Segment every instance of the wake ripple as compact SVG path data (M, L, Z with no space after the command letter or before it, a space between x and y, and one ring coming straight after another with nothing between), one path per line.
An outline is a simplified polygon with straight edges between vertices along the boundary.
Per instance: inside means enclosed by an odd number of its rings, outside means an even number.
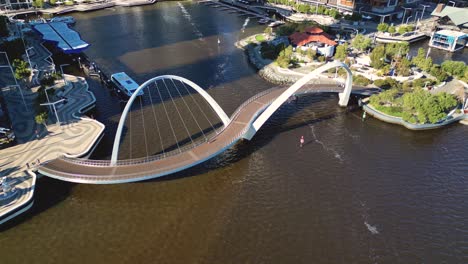
M179 2L177 3L181 10L185 19L192 25L194 34L198 37L198 40L203 41L203 35L196 25L193 21L193 20L191 16L184 6Z

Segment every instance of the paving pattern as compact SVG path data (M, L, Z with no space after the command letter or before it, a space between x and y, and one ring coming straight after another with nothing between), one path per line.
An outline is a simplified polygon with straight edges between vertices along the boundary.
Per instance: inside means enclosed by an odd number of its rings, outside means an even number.
M66 75L68 86L59 83L56 88L56 92L67 98L67 103L57 109L61 125L59 126L55 123L54 114L50 113L47 127L35 123L33 105L36 95L33 89L23 89L26 103L25 107L18 91L11 90L4 93L10 113L13 128L18 140L18 144L0 151L0 177L4 177L18 192L15 196L10 199L0 200L0 216L10 212L14 210L31 199L34 191L35 177L34 173L28 174L26 170L35 171L40 164L64 155L75 157L87 154L104 132L104 125L97 121L89 118L81 117L81 111L95 104L95 96L88 90L88 86L84 78ZM51 100L57 99L52 96Z

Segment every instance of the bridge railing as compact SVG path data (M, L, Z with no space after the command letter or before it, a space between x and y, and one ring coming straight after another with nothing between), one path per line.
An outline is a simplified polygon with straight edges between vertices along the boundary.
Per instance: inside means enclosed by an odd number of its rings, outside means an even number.
M275 87L268 89L261 92L251 97L239 106L234 112L231 116L230 120L232 121L233 120L238 116L240 112L244 107L252 102L257 99L276 90L280 89L280 87Z
M187 145L181 148L168 152L155 155L148 157L136 158L132 159L118 160L115 166L127 166L145 163L163 159L169 157L177 155L185 152L207 142L211 140L218 135L230 125L227 125L215 130L215 136L204 139L198 141L193 144ZM99 167L107 167L111 166L111 160L93 160L78 158L70 158L62 155L61 159L74 164ZM237 117L243 108L257 99L276 90L280 89L280 87L275 87L266 90L255 95L250 98L239 106L236 110L231 116L231 121ZM245 134L249 127L247 126L234 136L232 140L227 143L223 148L227 147L240 138ZM269 101L273 101L273 99Z

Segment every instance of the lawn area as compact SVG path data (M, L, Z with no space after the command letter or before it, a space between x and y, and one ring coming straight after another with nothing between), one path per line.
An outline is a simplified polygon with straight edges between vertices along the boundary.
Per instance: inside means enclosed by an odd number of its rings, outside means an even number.
M262 42L266 40L265 39L264 35L256 35L255 38L258 42Z
M376 105L378 106L370 105L373 107L377 110L388 115L401 118L403 115L403 109L400 107L396 107L388 106Z

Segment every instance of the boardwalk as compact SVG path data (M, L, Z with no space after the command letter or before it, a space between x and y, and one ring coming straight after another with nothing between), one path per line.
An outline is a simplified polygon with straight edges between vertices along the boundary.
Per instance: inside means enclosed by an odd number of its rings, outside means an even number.
M273 101L287 89L287 87L276 87L261 93L248 100L237 109L234 113L229 124L219 133L210 140L195 147L185 152L171 156L163 157L159 156L154 158L126 161L119 161L116 166L111 166L109 161L96 161L79 159L61 158L52 161L39 168L39 172L50 177L66 181L84 183L103 184L133 182L154 178L174 173L189 168L214 157L230 147L243 138L249 128L260 112L264 111ZM308 93L333 92L342 92L343 88L332 85L320 85L320 88L311 85L303 87L296 92L296 95Z

